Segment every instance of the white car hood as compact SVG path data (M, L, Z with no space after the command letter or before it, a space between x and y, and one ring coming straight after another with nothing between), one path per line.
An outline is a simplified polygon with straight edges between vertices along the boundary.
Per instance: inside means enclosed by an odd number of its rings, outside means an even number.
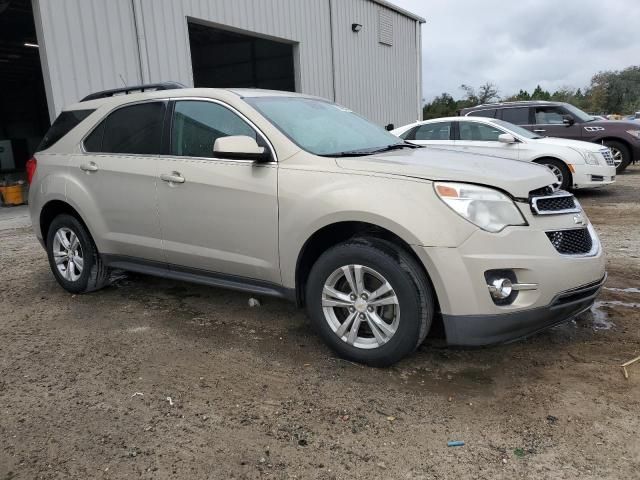
M546 167L526 162L441 149L432 147L396 150L379 154L357 157L336 158L337 164L344 169L364 172L392 174L431 180L465 182L493 186L508 192L515 197L522 198L528 197L530 191L548 186L556 182L556 178Z
M544 137L539 139L530 139L526 141L530 142L534 142L537 144L544 144L548 145L570 147L570 148L593 152L599 152L606 147L602 145L585 141L574 140L561 138L548 137Z

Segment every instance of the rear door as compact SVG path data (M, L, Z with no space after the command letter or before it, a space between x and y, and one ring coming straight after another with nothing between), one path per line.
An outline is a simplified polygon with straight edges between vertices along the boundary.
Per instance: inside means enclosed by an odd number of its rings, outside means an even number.
M453 142L455 150L477 154L495 156L517 160L519 157L519 148L518 143L509 144L498 141L499 134L508 133L489 123L483 123L475 121L461 119L458 123L458 134L457 139Z
M216 138L232 135L245 135L253 137L261 144L266 145L264 137L237 112L223 103L211 100L187 99L174 101L170 139L170 155L158 160L158 195L163 243L169 268L183 271L189 269L201 274L206 272L244 277L248 279L280 283L278 239L277 162L258 163L251 160L214 158L213 147Z
M121 107L109 114L84 140L81 153L72 156L69 171L70 179L67 183L68 197L81 203L77 206L82 212L102 253L158 261L165 261L161 244L156 192L156 158L160 153L166 102L153 101L134 104Z

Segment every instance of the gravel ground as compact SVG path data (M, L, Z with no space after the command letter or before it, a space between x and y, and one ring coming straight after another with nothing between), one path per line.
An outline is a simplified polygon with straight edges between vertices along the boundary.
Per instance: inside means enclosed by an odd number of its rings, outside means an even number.
M249 308L244 294L129 274L101 292L82 296L67 295L53 280L44 253L29 228L24 208L0 209L0 480L44 478L117 478L434 479L457 478L492 479L633 479L640 473L640 364L632 366L626 381L617 365L640 354L640 166L631 167L613 188L577 194L600 234L608 254L609 280L596 308L575 321L516 344L484 349L448 349L438 340L430 340L413 356L390 369L372 369L336 359L314 335L303 313L285 302L265 298L260 308ZM465 440L464 447L447 448L448 440Z

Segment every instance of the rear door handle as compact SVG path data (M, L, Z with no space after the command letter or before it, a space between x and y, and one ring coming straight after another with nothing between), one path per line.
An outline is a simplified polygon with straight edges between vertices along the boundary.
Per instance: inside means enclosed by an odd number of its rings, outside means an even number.
M160 176L161 180L162 180L169 183L178 183L180 184L185 182L185 178L178 172L175 172L175 171L170 174L161 174Z
M538 133L541 132L546 132L546 130L544 129L534 129L533 131Z
M86 172L95 172L99 170L98 166L93 162L89 162L89 163L82 164L80 165L80 169Z

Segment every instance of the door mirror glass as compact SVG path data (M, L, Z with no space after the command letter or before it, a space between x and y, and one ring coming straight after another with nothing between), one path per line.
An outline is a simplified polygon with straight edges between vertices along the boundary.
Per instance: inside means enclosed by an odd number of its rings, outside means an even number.
M266 161L270 157L268 150L264 147L259 146L255 139L251 137L242 135L232 136L220 137L215 140L213 150L215 158L252 160L257 161Z
M504 133L499 135L498 139L501 143L510 144L516 143L516 139L513 135L506 133Z
M574 124L575 123L575 119L570 115L563 115L562 118L563 124L570 126Z

